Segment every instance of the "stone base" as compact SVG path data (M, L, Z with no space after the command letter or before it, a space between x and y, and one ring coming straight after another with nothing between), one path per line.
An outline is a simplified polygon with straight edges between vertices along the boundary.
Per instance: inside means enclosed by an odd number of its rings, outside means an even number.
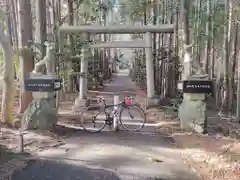
M159 99L157 98L148 98L147 100L146 107L148 108L155 107L159 105Z
M206 104L203 100L205 96L204 94L195 94L184 94L184 99L182 103L179 108L179 116L181 123L181 128L186 130L198 132L196 133L203 133L204 130L203 127L204 122L205 118Z
M23 130L37 129L42 130L51 130L57 123L58 118L57 117L57 110L55 107L56 102L55 99L38 99L34 100L30 103L21 120L21 125Z

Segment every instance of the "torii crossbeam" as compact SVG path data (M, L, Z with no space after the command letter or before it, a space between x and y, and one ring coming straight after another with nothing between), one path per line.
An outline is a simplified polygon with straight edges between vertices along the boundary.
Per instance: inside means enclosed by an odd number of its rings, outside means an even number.
M90 45L91 48L151 48L151 46L147 46L145 41L143 40L136 40L132 41L121 41L105 42L93 44Z
M119 25L99 26L95 25L91 25L75 26L63 25L59 27L59 32L64 34L65 33L94 33L99 34L97 33L108 34L125 34L144 33L148 32L153 33L173 33L175 29L175 25L173 24L163 24L165 25L152 26L154 25L144 26L135 26Z

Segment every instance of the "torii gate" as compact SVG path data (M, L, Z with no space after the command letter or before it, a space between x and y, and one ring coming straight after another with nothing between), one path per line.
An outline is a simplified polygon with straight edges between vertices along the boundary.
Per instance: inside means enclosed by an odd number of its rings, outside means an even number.
M90 47L95 48L145 48L146 58L146 67L147 85L147 89L148 105L154 102L155 94L154 77L154 73L153 69L154 67L153 63L152 50L152 33L174 33L175 29L175 24L164 24L155 26L151 25L147 26L131 26L117 25L103 26L91 25L75 26L63 25L59 27L59 35L70 33L78 34L79 33L89 33L96 34L100 33L105 34L128 34L141 33L145 33L145 40L137 42L132 41L118 42L103 43L90 45ZM80 79L80 87L79 98L82 99L83 97L83 92L85 89L84 80L82 76ZM81 63L81 73L87 73L86 63L82 58Z

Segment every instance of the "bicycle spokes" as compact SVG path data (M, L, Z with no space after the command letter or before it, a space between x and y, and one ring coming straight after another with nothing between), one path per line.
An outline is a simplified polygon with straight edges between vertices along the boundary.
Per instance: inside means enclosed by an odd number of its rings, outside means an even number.
M134 117L131 113L129 109L128 108L129 117L130 116L132 120Z
M93 116L92 118L92 122L95 129L96 126L96 116Z

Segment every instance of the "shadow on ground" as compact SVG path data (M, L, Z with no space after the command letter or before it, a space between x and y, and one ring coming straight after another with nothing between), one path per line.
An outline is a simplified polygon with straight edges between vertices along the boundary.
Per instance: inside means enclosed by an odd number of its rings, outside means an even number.
M150 132L148 133L144 131L133 132L125 131L119 131L115 132L111 131L104 131L96 133L87 132L79 129L68 127L61 125L57 125L53 132L56 136L61 137L78 137L84 139L89 138L97 140L97 139L101 139L101 143L103 141L110 143L112 142L114 143L118 143L122 142L119 140L124 140L124 143L128 143L125 145L135 146L139 145L143 146L148 145L151 143L151 146L155 146L159 147L159 141L161 141L161 146L169 146L175 144L175 143L174 139L170 136L163 132L158 132L152 133Z
M38 160L30 160L25 168L17 171L13 173L11 179L14 180L31 180L29 179L36 180L88 180L120 180L120 179L114 172L102 169L96 169L81 165L75 166L77 165L73 165L59 161L57 161L40 159Z
M1 172L6 172L4 176L6 178L6 173L9 174L9 169L14 168L11 172L13 180L26 180L31 179L42 180L46 179L51 180L55 180L64 179L68 180L75 179L92 180L96 179L101 180L151 180L149 179L158 180L198 180L195 174L184 165L180 157L179 150L173 147L171 138L165 137L158 134L147 134L124 132L114 132L88 133L80 130L58 126L52 134L62 143L53 144L53 146L47 147L37 150L34 151L36 161L30 160L27 164L20 159L20 163L13 161L11 161L10 165L7 165L4 171L0 170L1 177L3 173ZM36 143L32 143L25 148L31 149L31 146L38 147L37 140ZM21 167L16 167L16 164L20 164ZM29 156L25 159L29 161Z
M90 167L94 169L106 169L114 173L122 180L147 180L151 179L174 180L178 180L184 177L182 180L197 180L198 178L182 163L178 149L174 148L173 142L171 138L157 134L148 134L124 132L112 132L90 133L66 127L58 126L56 133L64 138L65 144L38 153L38 156L56 161L61 161L70 163L76 165Z
M172 178L164 177L148 177L138 176L135 174L130 173L118 172L112 169L108 169L97 166L90 166L83 164L74 164L70 161L42 159L34 160L28 160L27 165L23 168L16 171L12 173L9 177L12 180L51 180L57 180L61 179L66 180L193 180L195 179L184 178L185 175L186 174L180 171L176 171L176 178L173 173ZM178 173L182 174L183 179L179 179Z

